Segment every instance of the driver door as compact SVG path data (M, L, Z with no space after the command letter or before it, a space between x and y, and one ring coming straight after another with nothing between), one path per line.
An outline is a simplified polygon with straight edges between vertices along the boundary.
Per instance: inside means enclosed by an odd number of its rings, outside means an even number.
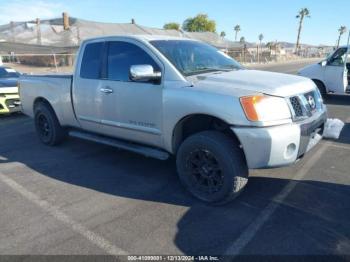
M106 59L104 63L105 69L105 75L102 81L103 90L108 90L102 95L101 102L101 121L103 134L110 136L151 145L159 146L162 141L161 130L162 122L163 84L150 82L138 82L130 80L130 69L132 65L151 65L157 71L161 72L161 64L153 54L145 49L138 41L128 40L107 41Z
M345 64L344 65L347 55L347 48L339 48L328 61L327 65L325 69L325 75L324 77L327 88L330 92L334 92L336 94L344 94L348 85L348 81L347 76L348 73Z

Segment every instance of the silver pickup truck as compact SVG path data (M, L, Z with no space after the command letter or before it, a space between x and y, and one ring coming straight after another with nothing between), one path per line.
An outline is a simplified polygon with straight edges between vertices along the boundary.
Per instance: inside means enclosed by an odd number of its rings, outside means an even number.
M225 202L235 197L242 191L248 180L248 169L276 167L292 164L300 158L318 142L326 120L326 110L319 92L313 82L303 77L244 69L239 63L213 47L201 42L187 39L158 36L117 36L91 39L82 43L76 60L74 75L25 75L20 78L20 94L23 112L34 118L36 130L41 141L50 146L60 143L68 135L113 146L163 160L175 154L178 174L185 187L195 196L204 201L217 204Z

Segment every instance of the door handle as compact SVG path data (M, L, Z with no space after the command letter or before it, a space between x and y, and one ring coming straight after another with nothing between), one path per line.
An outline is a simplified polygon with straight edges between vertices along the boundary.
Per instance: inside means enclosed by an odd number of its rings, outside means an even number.
M109 87L103 87L105 88L101 88L100 91L106 94L110 94L114 92L113 89L112 89Z

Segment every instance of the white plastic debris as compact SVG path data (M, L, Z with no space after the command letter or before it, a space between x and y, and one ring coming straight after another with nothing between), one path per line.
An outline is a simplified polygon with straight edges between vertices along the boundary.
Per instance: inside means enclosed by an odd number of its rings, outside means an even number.
M340 134L345 124L344 123L344 122L338 119L327 119L324 129L323 137L325 138L334 139L339 139Z
M317 145L322 138L322 136L318 134L316 134L312 140L310 140L309 144L306 151L308 151L312 149L313 147Z

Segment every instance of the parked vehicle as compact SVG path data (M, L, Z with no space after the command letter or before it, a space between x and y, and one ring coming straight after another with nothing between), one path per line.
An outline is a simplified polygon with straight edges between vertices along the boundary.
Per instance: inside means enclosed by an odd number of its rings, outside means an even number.
M20 104L20 102L17 85L20 74L10 67L0 66L0 115L3 114L7 114L21 111Z
M320 91L323 96L329 94L345 94L350 93L350 71L349 48L346 46L344 46L339 48L326 59L319 63L308 66L304 68L299 71L299 75L312 79L318 87Z
M117 147L164 160L175 154L179 177L185 186L197 198L210 203L223 203L235 197L242 191L248 180L248 168L277 167L292 164L307 152L318 142L326 120L326 108L314 83L309 79L297 76L244 69L239 63L216 49L204 43L187 39L156 36L120 36L91 39L82 43L77 58L74 75L27 75L20 78L20 90L23 112L34 118L36 130L41 141L48 145L57 145L68 135Z

